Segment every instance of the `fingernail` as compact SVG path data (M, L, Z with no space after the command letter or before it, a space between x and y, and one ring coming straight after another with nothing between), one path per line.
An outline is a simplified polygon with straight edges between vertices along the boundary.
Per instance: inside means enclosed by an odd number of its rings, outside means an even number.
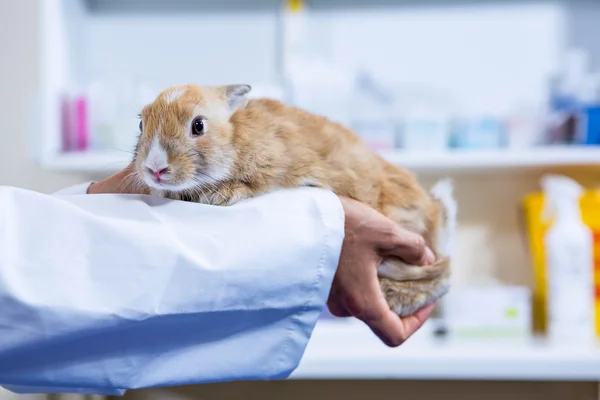
M428 265L434 263L435 259L435 257L432 251L427 247L425 250L425 264Z

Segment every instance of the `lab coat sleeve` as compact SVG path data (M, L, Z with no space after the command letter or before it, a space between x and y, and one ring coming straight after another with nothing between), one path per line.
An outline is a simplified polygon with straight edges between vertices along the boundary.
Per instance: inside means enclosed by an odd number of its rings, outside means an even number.
M121 394L130 389L236 380L278 379L287 377L298 365L318 317L324 307L339 258L344 232L344 213L338 198L331 192L310 188L279 191L224 208L136 195L76 195L87 190L85 184L74 191L49 195L8 187L0 187L0 385L14 392Z

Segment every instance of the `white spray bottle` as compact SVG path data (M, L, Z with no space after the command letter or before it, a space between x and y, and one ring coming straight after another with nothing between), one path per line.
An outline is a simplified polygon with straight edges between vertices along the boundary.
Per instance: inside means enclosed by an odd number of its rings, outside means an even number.
M544 219L554 218L553 222L545 234L544 243L548 280L548 334L551 340L559 340L562 344L566 340L570 343L593 340L595 336L594 327L594 281L593 236L591 231L582 220L579 202L583 189L578 183L567 177L555 175L547 175L542 178L542 186L545 193Z

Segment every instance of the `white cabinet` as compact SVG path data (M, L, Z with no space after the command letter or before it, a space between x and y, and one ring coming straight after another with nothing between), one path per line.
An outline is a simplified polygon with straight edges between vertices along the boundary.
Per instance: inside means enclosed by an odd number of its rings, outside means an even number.
M47 169L99 172L118 170L131 158L131 143L137 133L137 114L140 108L139 102L125 103L117 107L122 116L112 135L119 139L97 151L62 153L60 95L73 88L85 89L94 81L123 91L116 95L121 100L135 82L147 82L154 92L176 83L215 84L237 82L255 85L279 85L281 78L281 0L127 0L44 0L40 3L41 61L40 91L36 108L43 122L32 127L32 151L38 161ZM315 53L352 68L364 67L408 97L416 85L443 90L460 111L516 108L525 102L542 104L547 93L547 79L568 39L571 13L568 2L495 2L469 5L459 1L406 4L389 0L365 1L311 1L311 39ZM425 154L390 151L385 153L387 158L418 170L470 169L585 164L600 162L600 153L592 149L555 148L506 154L503 150L470 154ZM98 130L90 129L89 136L99 135Z

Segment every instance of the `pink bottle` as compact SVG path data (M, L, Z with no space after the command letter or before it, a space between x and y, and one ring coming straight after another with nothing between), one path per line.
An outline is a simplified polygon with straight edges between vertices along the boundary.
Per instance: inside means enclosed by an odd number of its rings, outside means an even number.
M75 128L74 137L75 141L73 150L78 151L86 151L88 148L88 140L89 136L88 129L88 106L86 97L83 95L79 95L74 99L73 108L75 119Z
M74 116L71 99L69 95L65 94L61 99L61 122L62 144L62 151L68 152L74 150L74 121L73 114Z

